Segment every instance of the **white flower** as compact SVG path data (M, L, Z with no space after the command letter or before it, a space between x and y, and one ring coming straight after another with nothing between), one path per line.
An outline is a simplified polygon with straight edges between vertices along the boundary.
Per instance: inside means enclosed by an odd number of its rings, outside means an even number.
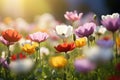
M41 47L40 50L40 55L41 57L45 55L49 55L49 53L50 53L48 48L44 47Z
M69 25L70 26L65 25L61 24L63 25L57 25L55 29L58 36L60 36L62 38L66 38L72 35L73 33L73 27Z
M105 27L101 25L102 26L99 26L97 27L95 32L100 33L98 34L103 34L107 31Z
M107 16L102 15L101 19L102 17L102 20L105 20L109 18L115 19L113 18L119 18L119 13L114 13L111 15L105 15Z
M27 72L31 70L34 64L32 60L28 58L27 59L23 59L19 60L21 59L14 61L12 61L9 66L11 71L15 72L16 73L23 73Z
M1 58L5 58L5 51L2 51L2 53Z

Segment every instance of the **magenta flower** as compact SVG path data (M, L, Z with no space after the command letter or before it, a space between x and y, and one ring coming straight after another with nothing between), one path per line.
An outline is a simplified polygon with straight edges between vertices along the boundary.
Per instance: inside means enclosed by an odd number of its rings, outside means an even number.
M43 32L37 32L29 35L28 36L32 41L39 42L39 43L45 41L49 36L47 33Z
M14 42L9 42L6 40L1 36L0 37L0 43L1 41L4 45L8 46L14 44Z
M97 40L97 42L96 42L98 46L102 47L103 48L112 48L114 45L114 41L112 40Z
M76 11L72 12L68 12L68 10L64 15L64 17L68 20L73 22L81 19L81 18L83 14L84 13L79 13L79 16Z
M76 71L85 73L95 69L96 67L95 63L94 63L87 59L83 58L81 59L76 59L74 63L74 64Z
M75 30L75 34L79 37L87 37L93 33L96 27L96 24L92 22L88 23L86 23L82 26L80 26Z
M114 13L111 15L102 16L102 21L101 21L104 26L105 26L107 30L113 32L117 31L120 27L120 18L118 13Z

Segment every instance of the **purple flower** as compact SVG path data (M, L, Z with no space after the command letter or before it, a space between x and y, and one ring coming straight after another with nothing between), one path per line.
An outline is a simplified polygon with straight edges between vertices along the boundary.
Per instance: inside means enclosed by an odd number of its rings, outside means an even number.
M103 14L102 19L102 21L101 21L104 26L105 26L107 30L113 32L117 31L120 27L120 18L118 13L113 13L112 15L108 15L104 16Z
M39 42L39 43L45 41L49 36L47 33L43 32L35 32L37 33L30 34L29 37L32 41Z
M75 34L79 37L87 37L93 33L96 27L96 24L92 22L88 23L86 23L82 26L80 26L75 30Z
M0 67L1 65L5 68L8 68L9 66L6 60L4 59L6 58L0 58Z
M64 17L68 20L73 22L81 19L81 18L83 14L84 13L79 13L79 16L76 11L72 12L68 12L68 10L64 15Z
M6 40L1 36L0 37L0 43L1 41L4 45L8 46L14 44L14 42L9 42Z
M112 40L97 40L97 42L96 42L98 46L105 48L112 48L114 45L114 41Z
M74 64L76 71L85 73L95 69L96 67L96 65L94 63L87 59L83 58L81 59L76 59L74 63Z

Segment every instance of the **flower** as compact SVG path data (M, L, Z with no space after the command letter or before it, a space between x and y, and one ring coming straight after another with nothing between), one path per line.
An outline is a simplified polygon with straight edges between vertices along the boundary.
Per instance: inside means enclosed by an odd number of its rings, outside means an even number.
M112 76L110 76L106 79L109 80L120 80L120 76L114 75Z
M49 36L47 33L43 32L35 32L37 33L30 34L28 35L31 40L36 42L40 42L38 43L45 41Z
M31 70L34 64L32 60L30 58L27 58L23 59L19 59L15 61L11 61L11 63L9 65L10 70L14 72L15 73L25 73Z
M6 60L4 59L6 58L0 58L0 67L1 65L5 68L8 68L9 66Z
M118 13L114 13L111 15L105 15L107 16L102 15L102 21L101 21L104 26L105 26L108 31L114 32L118 30L120 26L120 18Z
M120 62L118 63L117 63L115 67L116 71L119 71L120 73Z
M101 35L105 33L106 32L106 28L105 27L101 25L102 26L98 26L95 31L97 33L95 34Z
M16 42L20 40L22 36L23 35L19 34L16 30L10 29L8 29L2 32L2 37L9 42Z
M69 51L73 50L75 48L75 44L73 43L63 43L61 44L60 44L54 47L58 52L63 52L67 53Z
M116 39L116 43L119 49L120 47L120 37L117 37Z
M57 25L55 29L57 35L61 37L62 38L66 38L72 35L73 33L73 27L69 25L70 26L65 25L61 24L63 25Z
M87 37L93 33L96 27L96 24L92 22L88 23L86 23L82 26L80 26L75 30L75 34L79 37Z
M83 73L81 72L85 73L95 69L96 67L95 63L94 63L89 60L85 58L80 58L82 59L76 59L74 62L74 64L76 71Z
M65 66L67 63L67 59L65 57L61 56L54 56L56 57L51 57L49 61L50 65L55 68L61 68L65 67Z
M4 45L8 46L14 44L14 42L9 42L6 40L1 36L0 37L0 43L1 41Z
M36 50L36 46L33 44L23 44L22 49L23 51L29 54L33 54Z
M114 45L114 41L109 39L108 40L104 39L100 39L102 40L97 40L97 42L96 42L98 46L105 48L112 48Z
M76 47L82 47L86 45L87 40L84 36L83 38L76 39L75 42Z
M20 54L14 54L11 56L11 60L14 61L18 60L19 59L25 59L26 57L27 56L22 53L18 53Z
M64 15L65 19L66 19L73 22L79 20L80 20L83 14L84 13L79 13L79 16L76 11L72 12L68 12L68 10Z
M40 55L41 57L45 55L49 55L50 52L48 48L44 47L41 47L40 50Z

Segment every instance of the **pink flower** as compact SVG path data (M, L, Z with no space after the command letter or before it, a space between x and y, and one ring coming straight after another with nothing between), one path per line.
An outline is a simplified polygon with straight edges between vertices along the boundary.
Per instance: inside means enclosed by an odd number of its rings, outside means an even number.
M79 16L76 11L72 12L68 12L68 10L64 15L64 17L68 20L73 22L81 19L81 18L83 14L84 13L79 13Z
M9 42L6 40L1 36L0 37L0 43L1 41L4 45L8 46L14 44L14 42Z
M29 35L28 36L32 41L39 42L39 43L45 41L49 36L47 33L43 32L37 32Z

